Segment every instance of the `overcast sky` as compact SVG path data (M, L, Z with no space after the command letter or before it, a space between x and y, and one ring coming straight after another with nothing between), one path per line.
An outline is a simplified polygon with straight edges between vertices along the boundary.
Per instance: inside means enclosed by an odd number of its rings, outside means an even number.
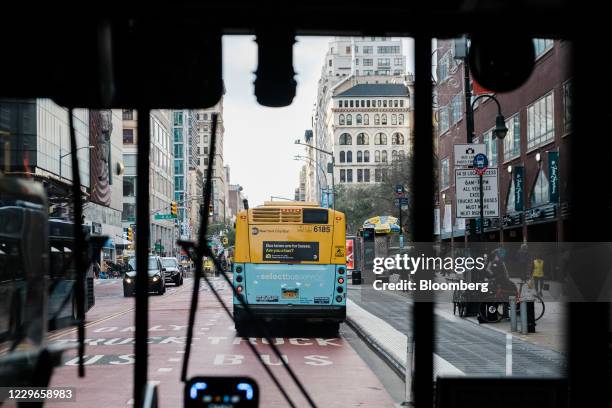
M224 100L224 124L225 128L224 155L225 164L230 166L230 183L242 185L251 206L260 205L274 195L292 199L299 180L299 171L304 162L292 160L294 155L303 153L303 148L294 144L295 139L303 139L304 130L311 128L311 116L317 92L317 85L330 37L300 37L294 47L294 67L298 84L296 97L290 106L283 108L267 108L258 104L253 93L253 84L257 62L257 48L252 36L224 36L223 41L223 72L226 89ZM412 44L405 40L404 51L407 56L411 54ZM408 57L408 70L412 71L412 57Z

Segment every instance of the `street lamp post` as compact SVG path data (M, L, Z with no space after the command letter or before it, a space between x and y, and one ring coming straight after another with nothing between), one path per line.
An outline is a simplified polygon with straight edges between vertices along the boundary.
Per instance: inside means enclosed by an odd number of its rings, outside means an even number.
M329 185L326 173L322 165L317 161L309 157L302 156L298 155L294 156L294 160L300 160L304 161L307 160L317 165L323 174L323 175L325 179L326 187L327 201L329 204Z
M493 95L487 94L482 94L473 99L470 105L470 110L472 113L468 122L469 129L471 129L472 135L468 134L468 142L473 141L474 123L473 113L474 105L479 99L486 98L492 99L496 103L498 110L496 118L496 125L493 131L493 134L496 139L504 139L509 129L505 126L505 119L501 112L501 106L498 100ZM480 201L480 240L484 242L486 239L484 232L484 204L483 181L483 176L481 173L479 179Z
M59 175L60 181L62 178L62 159L67 156L73 153L71 151L63 155L61 153L61 149L60 147L59 166ZM76 149L75 152L82 149L92 149L96 146L88 145L90 146L84 146Z
M335 158L333 153L316 147L305 143L303 143L302 143L299 139L295 140L295 144L300 145L301 145L314 149L320 152L328 155L331 156L332 160L332 198L333 198L332 207L335 211L335 173L334 175L335 169Z

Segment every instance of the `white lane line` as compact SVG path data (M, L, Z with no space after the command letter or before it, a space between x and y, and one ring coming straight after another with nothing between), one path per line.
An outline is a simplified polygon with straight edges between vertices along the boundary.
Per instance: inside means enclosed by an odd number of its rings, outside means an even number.
M179 362L182 360L179 358L169 358L168 361L171 362Z
M175 352L178 354L183 354L186 352L183 350L179 350Z
M161 372L168 372L172 371L172 368L171 368L163 367L165 368L160 368L156 371Z

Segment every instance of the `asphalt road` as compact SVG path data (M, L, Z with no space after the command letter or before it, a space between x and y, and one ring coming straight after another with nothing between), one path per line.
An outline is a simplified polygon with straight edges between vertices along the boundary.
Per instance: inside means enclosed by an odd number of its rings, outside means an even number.
M299 337L276 337L275 341L284 357L295 371L319 407L371 406L375 407L394 406L401 393L401 382L350 329L342 327L338 338L325 337L306 325ZM123 298L121 280L102 280L96 282L96 305L87 313L85 378L78 378L76 353L69 351L63 365L55 371L51 386L76 386L76 402L54 403L54 407L124 407L133 405L132 388L134 361L134 298ZM242 339L236 336L233 324L203 282L194 334L189 375L247 375L257 380L261 391L261 406L284 407L288 405L244 342L249 341L255 344L265 362L281 380L298 407L307 406L268 345L259 338ZM189 278L182 287L170 287L164 296L152 295L150 299L149 332L149 380L159 382L160 407L182 406L182 387L180 373L184 352L189 303L193 285ZM52 334L49 342L76 344L76 333L73 328ZM217 277L214 282L226 303L231 306L231 290Z

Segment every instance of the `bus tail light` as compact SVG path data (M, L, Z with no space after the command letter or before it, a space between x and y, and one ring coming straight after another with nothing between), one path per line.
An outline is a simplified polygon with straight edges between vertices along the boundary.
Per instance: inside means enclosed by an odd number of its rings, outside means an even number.
M339 284L343 284L344 282L344 278L338 278L338 282Z
M242 285L238 285L236 288L236 292L239 294L241 294L243 290L243 289Z
M336 299L337 302L342 302L343 299L342 296L337 296Z
M236 282L240 283L241 282L242 282L243 279L242 276L238 276L235 278Z
M345 269L342 267L338 269L338 274L342 275L343 273L344 275Z
M236 265L235 272L237 273L241 273L242 271L242 266L238 265L237 267Z
M339 286L338 288L337 286L337 292L339 293L343 293L344 288L343 290L343 288Z

